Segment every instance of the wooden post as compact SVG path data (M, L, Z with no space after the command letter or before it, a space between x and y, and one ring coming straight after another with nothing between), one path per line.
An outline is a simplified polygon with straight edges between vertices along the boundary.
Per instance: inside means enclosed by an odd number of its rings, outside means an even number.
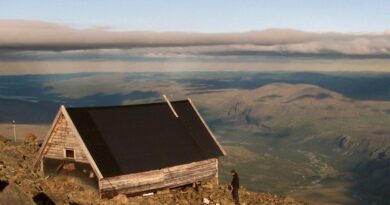
M102 192L101 189L102 191L102 186L101 181L102 179L97 178L98 181L98 185L99 197L102 198Z
M43 157L40 162L40 171L43 177L45 175L44 170Z
M218 161L219 163L218 158L216 158L216 171L217 169L216 173L216 177L215 175L216 179L216 184L219 185L219 174Z
M14 119L13 122L13 126L14 138L15 143L16 141L16 123Z

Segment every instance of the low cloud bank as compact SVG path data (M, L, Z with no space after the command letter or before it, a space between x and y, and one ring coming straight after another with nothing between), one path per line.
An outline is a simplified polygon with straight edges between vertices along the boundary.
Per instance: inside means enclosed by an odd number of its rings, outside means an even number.
M0 60L13 57L10 51L27 56L32 54L22 52L29 51L44 51L70 55L69 51L76 52L94 53L92 55L112 53L130 54L134 56L140 56L148 58L183 58L200 57L260 55L288 55L317 56L321 57L332 56L371 58L390 58L390 32L376 33L323 33L307 32L289 29L274 29L237 33L218 33L214 34L179 32L138 32L116 31L109 28L96 28L80 29L69 26L46 22L15 20L0 20L0 56L4 56Z

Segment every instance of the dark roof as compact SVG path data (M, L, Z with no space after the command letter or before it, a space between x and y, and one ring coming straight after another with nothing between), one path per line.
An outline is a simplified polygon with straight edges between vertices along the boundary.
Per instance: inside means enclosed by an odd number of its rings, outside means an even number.
M124 106L106 107L66 108L66 109L81 137L103 176L108 177L151 170L159 169L172 166L223 156L222 151L205 126L188 100L183 101L176 101L171 103L179 117L177 119L169 106L167 102Z

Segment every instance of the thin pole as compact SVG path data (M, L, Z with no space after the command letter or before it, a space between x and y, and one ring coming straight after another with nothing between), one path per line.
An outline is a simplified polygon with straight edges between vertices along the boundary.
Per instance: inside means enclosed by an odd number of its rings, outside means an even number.
M13 122L13 126L14 136L14 140L16 143L16 124L14 119Z

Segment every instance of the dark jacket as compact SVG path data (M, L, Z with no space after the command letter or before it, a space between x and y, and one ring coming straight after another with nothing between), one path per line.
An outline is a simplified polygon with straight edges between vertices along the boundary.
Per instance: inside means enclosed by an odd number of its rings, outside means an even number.
M234 173L233 176L232 180L231 185L233 188L234 189L238 189L239 187L239 178L237 173Z

